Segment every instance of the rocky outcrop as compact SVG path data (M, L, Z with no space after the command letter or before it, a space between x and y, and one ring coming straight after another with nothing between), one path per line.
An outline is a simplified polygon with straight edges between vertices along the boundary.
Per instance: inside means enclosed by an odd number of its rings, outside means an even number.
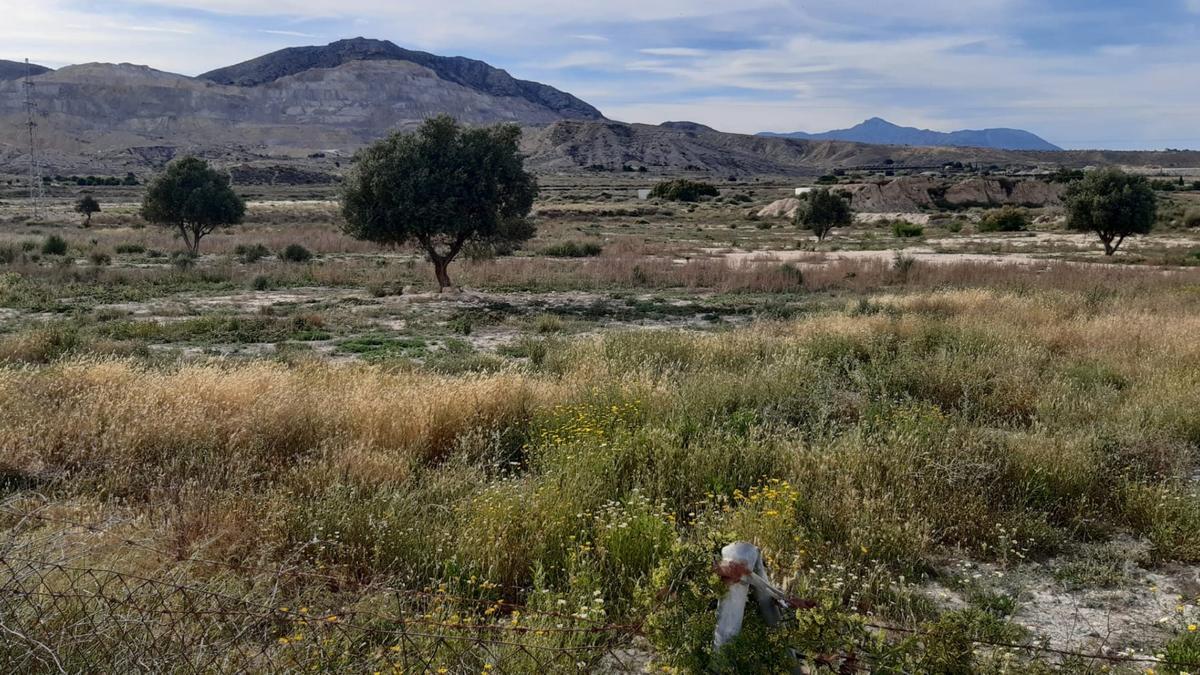
M774 202L757 212L757 216L761 218L786 218L793 219L801 204L800 200L795 198L785 198Z
M1062 203L1064 185L1032 180L986 179L970 179L953 183L938 179L919 177L906 177L883 183L842 185L831 188L849 195L853 210L860 213L889 214L915 213L928 210L1013 205L1032 207L1058 206ZM800 202L792 197L775 202L758 212L758 216L766 218L792 217Z
M1060 183L1050 183L1034 180L988 179L972 179L951 185L945 192L941 201L954 207L1017 205L1035 207L1056 206L1061 204L1065 186Z

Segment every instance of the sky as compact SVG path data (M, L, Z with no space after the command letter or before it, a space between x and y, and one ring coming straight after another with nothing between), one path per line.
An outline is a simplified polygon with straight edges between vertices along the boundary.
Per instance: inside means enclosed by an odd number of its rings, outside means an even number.
M730 132L817 131L848 127L875 115L899 124L942 130L993 127L1024 128L1066 148L1155 149L1200 147L1200 0L617 0L0 0L0 58L31 61L53 67L89 62L132 62L191 76L289 46L319 44L359 36L390 40L403 47L481 59L518 77L548 83L588 101L614 120L650 123L687 119Z

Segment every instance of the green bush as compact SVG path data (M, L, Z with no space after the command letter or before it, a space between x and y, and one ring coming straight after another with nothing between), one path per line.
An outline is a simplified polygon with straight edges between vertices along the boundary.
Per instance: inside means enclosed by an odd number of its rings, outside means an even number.
M175 251L170 257L170 263L179 270L184 270L189 269L195 265L196 256L186 251Z
M980 222L978 232L1019 232L1028 230L1030 223L1029 215L1025 210L1013 207L1006 207L989 211Z
M66 255L68 248L68 244L63 238L57 235L50 235L44 241L41 247L41 251L43 255Z
M106 266L111 264L112 260L111 256L107 253L99 251L94 251L89 254L89 259L91 263L97 266Z
M240 262L247 264L251 264L271 255L269 249L265 246L261 244L246 245L242 244L237 246L234 251Z
M906 221L896 221L892 223L892 231L894 235L899 238L914 238L923 236L925 230L922 226Z
M1186 228L1195 228L1200 227L1200 208L1192 208L1186 212L1183 218L1183 223Z
M542 256L555 257L580 258L597 256L601 254L603 249L601 244L593 242L586 242L568 241L544 247L540 252Z
M712 184L684 179L678 179L659 183L651 190L651 197L672 201L695 202L704 197L716 197L720 194L718 189Z
M141 254L146 252L146 247L143 245L134 243L118 244L114 249L117 254Z
M310 261L313 257L313 254L303 246L299 244L289 244L279 255L280 259L286 262L301 263Z

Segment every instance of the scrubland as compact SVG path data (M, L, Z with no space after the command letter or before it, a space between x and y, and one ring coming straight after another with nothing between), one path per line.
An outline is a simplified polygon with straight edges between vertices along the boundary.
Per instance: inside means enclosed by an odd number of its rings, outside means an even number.
M119 534L190 559L269 564L283 559L361 585L382 580L403 586L495 584L495 596L522 602L539 593L570 600L602 598L604 616L625 621L648 612L657 658L688 667L712 617L706 601L688 597L655 602L663 588L686 595L709 574L702 566L715 544L744 538L763 546L776 577L795 594L830 601L816 612L865 614L902 625L960 621L962 637L1009 635L1006 612L973 606L946 612L921 593L923 581L971 585L943 568L947 558L962 557L1006 568L1077 552L1092 544L1127 536L1148 542L1141 564L1200 563L1200 495L1196 481L1200 399L1200 293L1182 286L1147 292L952 290L881 294L790 321L764 322L718 334L636 332L546 343L537 358L490 373L453 376L361 364L255 362L149 365L130 359L81 356L38 367L8 366L0 379L0 439L9 545L36 550L45 528L21 522L19 513L36 512L82 522L120 521ZM66 537L45 543L77 564L131 566L142 574L166 573L178 561L127 559L118 540ZM1173 621L1194 617L1193 597ZM934 658L915 646L903 658ZM294 589L325 596L329 589Z
M472 293L441 298L399 286L425 284L426 267L408 254L317 245L312 263L240 262L223 243L191 267L155 263L142 252L103 266L24 259L0 267L0 554L56 564L43 586L84 583L60 568L114 570L158 583L185 584L252 601L284 617L245 634L199 610L162 617L128 639L178 641L180 653L206 649L201 633L269 640L251 661L225 660L228 668L370 672L395 668L399 653L431 648L428 670L487 671L494 655L448 656L434 640L394 645L370 632L329 634L309 625L355 615L384 631L380 613L398 603L441 625L528 626L524 644L631 650L653 669L771 672L791 647L829 666L888 672L1182 671L1200 660L1200 280L1192 270L1047 259L1038 264L910 261L904 254L832 261L819 250L793 263L739 263L697 254L703 242L609 236L598 255L575 260L536 255L462 263L451 271ZM740 538L761 546L774 579L803 604L784 628L770 632L752 617L742 640L717 658L708 647L722 586L711 567L719 547ZM86 598L68 606L34 598L0 608L3 626L39 626L71 672L100 661L136 670L137 660L115 664L106 631L61 641L71 616L95 610ZM56 670L25 641L0 641L0 662L22 655L29 669ZM1041 651L1029 645L1148 660L1114 661ZM1097 614L1109 618L1108 631L1065 629ZM562 635L563 623L623 628ZM536 661L509 660L500 670L536 671ZM215 345L268 345L271 349L212 352ZM579 235L557 220L550 243ZM398 600L400 588L443 600ZM125 607L112 621L147 621ZM580 657L581 670L617 669ZM240 241L266 236L244 227Z

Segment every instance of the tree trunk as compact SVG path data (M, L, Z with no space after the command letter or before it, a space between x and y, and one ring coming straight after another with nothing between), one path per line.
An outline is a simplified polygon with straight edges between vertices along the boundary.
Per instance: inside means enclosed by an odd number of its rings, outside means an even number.
M440 291L453 286L447 271L448 266L455 258L462 249L470 233L463 233L452 243L445 254L440 254L432 239L428 236L418 237L418 241L426 251L433 265Z
M452 287L452 283L447 270L450 260L441 256L437 256L432 259L434 265L435 275L439 284L439 289L442 290Z

